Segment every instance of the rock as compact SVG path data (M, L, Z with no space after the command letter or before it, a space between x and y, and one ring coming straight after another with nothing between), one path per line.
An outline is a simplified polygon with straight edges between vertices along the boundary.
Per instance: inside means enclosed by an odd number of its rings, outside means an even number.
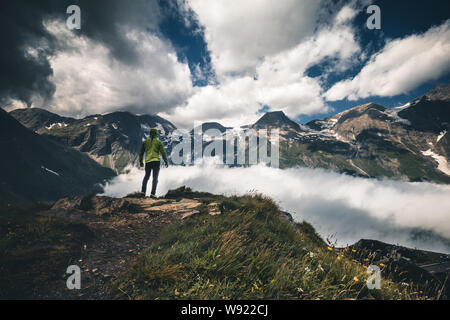
M193 210L182 214L181 217L181 219L184 219L199 213L201 212L197 210Z
M189 210L197 208L202 205L199 201L190 199L183 199L177 202L166 203L158 206L154 206L146 208L145 207L145 211L150 212L171 212L177 214L184 213Z
M207 205L209 211L208 213L213 216L218 215L220 215L222 213L219 208L218 203L214 202L211 203Z
M145 213L139 213L134 215L136 216L136 217L144 219L148 219L149 218L149 214Z

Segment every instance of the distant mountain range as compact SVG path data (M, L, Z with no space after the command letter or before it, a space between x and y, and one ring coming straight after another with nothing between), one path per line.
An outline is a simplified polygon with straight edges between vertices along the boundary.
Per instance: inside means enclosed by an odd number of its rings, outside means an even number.
M86 154L103 166L110 168L120 173L128 164L137 164L139 148L143 139L148 138L150 128L158 128L162 142L169 147L167 151L171 152L169 136L176 128L172 123L158 116L143 115L139 116L126 112L117 112L104 115L93 115L79 120L60 116L42 109L32 108L14 110L10 114L28 128L41 135L46 136L61 144L70 146Z
M0 108L0 144L2 152L0 159L0 202L7 202L18 201L22 202L35 201L53 201L65 196L97 192L101 190L100 183L115 176L114 170L101 166L86 155L72 148L59 143L47 137L37 134L26 128L6 112ZM53 116L49 112L47 116Z
M280 129L280 167L304 166L312 168L327 168L354 175L369 177L386 177L406 181L429 181L450 183L450 139L447 133L450 126L450 86L438 86L423 96L412 101L403 106L391 109L373 103L357 106L327 118L313 121L302 125L291 120L282 111L268 112L254 124L243 126L242 130ZM119 112L103 115L93 115L79 120L60 116L41 109L30 108L14 110L10 114L29 129L62 145L68 145L86 154L103 166L122 172L127 165L137 163L137 154L142 140L147 137L150 127L159 128L160 136L170 155L173 142L170 135L177 128L167 120L154 115L137 116L127 112ZM202 130L217 129L223 133L227 128L216 122L202 124Z
M434 89L425 95L408 103L403 106L391 109L372 103L355 107L322 120L315 120L308 123L299 130L292 129L291 124L285 124L284 129L280 163L286 167L297 165L312 167L330 168L357 175L372 177L386 177L404 180L418 181L425 180L450 183L450 139L447 134L450 124L450 86L442 86Z

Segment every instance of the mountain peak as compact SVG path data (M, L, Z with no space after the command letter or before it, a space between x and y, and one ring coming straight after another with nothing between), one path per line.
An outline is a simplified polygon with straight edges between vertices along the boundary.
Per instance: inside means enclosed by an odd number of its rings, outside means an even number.
M299 124L293 121L287 117L283 111L274 111L272 112L268 112L263 115L253 126L254 127L260 129L258 128L273 127L278 127L287 126L296 130L301 130L301 128Z
M231 129L229 128L224 126L217 122L206 122L197 127L198 129L200 126L201 132L205 132L211 129L215 129L220 131L222 133L226 131L227 129ZM193 129L192 128L191 133L193 133L195 129Z

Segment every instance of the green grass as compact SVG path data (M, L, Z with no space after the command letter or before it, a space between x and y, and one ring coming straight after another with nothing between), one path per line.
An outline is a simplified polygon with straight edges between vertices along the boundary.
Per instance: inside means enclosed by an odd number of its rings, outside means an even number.
M354 164L363 170L368 174L373 177L383 177L394 178L395 174L391 171L384 167L380 166L376 159L375 159L354 158L353 161Z
M357 173L356 169L350 164L345 156L340 154L332 154L324 150L312 151L308 149L308 144L294 143L288 144L283 141L280 145L280 168L287 168L297 166L312 167L337 170L343 172L352 172ZM307 165L303 159L304 156L309 160Z
M8 206L0 208L0 299L24 299L33 298L33 289L38 288L52 279L61 278L64 271L70 264L72 258L80 256L81 243L93 235L82 225L66 223L49 218L37 216L36 212L46 209L50 206L43 204L38 204L31 206Z
M365 283L367 275L363 265L341 251L327 246L308 223L292 225L284 221L277 205L271 200L259 195L249 195L241 197L222 198L220 205L223 214L216 216L207 215L207 210L201 210L202 213L168 227L162 233L160 240L138 257L128 270L117 279L112 288L112 298L127 299L355 299L359 298L396 299L418 299L418 295L399 285L388 280L382 281L382 290L367 290Z

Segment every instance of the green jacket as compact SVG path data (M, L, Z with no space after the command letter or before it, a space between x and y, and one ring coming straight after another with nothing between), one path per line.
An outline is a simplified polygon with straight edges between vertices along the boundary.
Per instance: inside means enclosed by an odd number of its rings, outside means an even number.
M139 156L139 162L141 163L143 162L144 152L145 154L145 163L156 161L160 161L160 156L161 154L166 164L168 164L168 160L163 144L157 137L157 129L151 129L150 134L150 138L143 141L140 151Z

